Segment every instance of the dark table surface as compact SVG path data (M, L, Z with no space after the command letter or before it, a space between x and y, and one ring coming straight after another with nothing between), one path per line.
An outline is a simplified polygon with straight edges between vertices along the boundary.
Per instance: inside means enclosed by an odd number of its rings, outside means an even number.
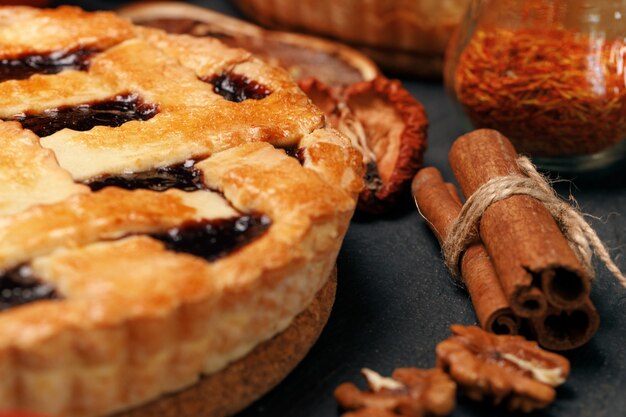
M335 417L340 414L332 394L336 386L345 381L362 381L359 370L366 366L387 375L396 367L432 367L435 363L434 349L437 343L448 336L451 323L477 324L468 295L453 285L440 259L440 248L408 198L391 217L372 219L354 219L338 259L339 283L336 302L330 320L319 340L302 363L273 391L241 413L238 417L270 416L293 417ZM532 416L574 417L626 416L626 319L626 291L616 283L604 267L597 265L598 274L591 297L601 316L601 327L590 344L566 354L572 363L571 377L558 391L558 400L549 408ZM626 162L610 171L576 176L564 174L560 177L574 181L558 185L562 194L571 192L584 212L590 214L589 221L604 241L620 269L626 272ZM447 161L447 152L453 140L466 131L439 83L405 81L406 88L426 106L430 121L429 146L424 163L440 168L446 178L453 179ZM452 417L501 416L505 411L461 400ZM77 4L89 9L111 9L126 3L122 1L60 1L65 4ZM235 8L225 0L191 2L237 16Z

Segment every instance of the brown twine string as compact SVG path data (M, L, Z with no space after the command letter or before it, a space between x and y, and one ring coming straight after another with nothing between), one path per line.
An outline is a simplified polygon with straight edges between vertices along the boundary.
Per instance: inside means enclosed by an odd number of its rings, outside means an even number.
M525 177L517 175L511 175L494 178L481 186L465 203L458 217L451 226L448 236L442 247L446 265L457 281L460 277L459 264L461 255L469 245L478 238L478 226L484 212L491 204L505 199L514 195L528 195L542 202L554 218L574 252L586 269L590 277L596 277L592 265L592 259L594 252L606 266L613 276L626 288L626 278L612 260L607 249L591 226L585 221L581 212L558 196L546 178L539 173L529 159L525 157L519 157L516 162Z

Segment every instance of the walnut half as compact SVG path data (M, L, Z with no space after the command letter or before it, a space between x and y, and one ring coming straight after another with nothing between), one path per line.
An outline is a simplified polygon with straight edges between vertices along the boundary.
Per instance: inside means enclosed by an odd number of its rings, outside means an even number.
M437 345L437 358L438 366L448 373L459 385L464 394L474 400L480 401L487 397L491 397L495 405L503 403L512 411L517 410L527 412L546 407L556 398L555 387L563 383L569 374L570 368L569 361L560 355L548 352L540 348L537 343L528 341L520 336L501 336L492 334L474 326L466 327L454 324L451 328L453 336Z
M395 370L391 378L383 377L374 371L367 369L362 370L370 388L366 391L360 391L353 383L344 383L335 390L335 397L343 409L350 410L341 417L393 417L400 416L411 417L444 416L449 414L455 407L456 384L445 373L438 369L425 370L413 368L400 368Z

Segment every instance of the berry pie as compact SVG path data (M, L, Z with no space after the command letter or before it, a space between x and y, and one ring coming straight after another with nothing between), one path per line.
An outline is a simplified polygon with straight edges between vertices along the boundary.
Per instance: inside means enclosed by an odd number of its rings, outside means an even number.
M88 13L71 7L43 10L20 7L0 7L0 410L30 410L60 417L99 416L125 411L194 385L204 375L212 379L281 335L325 289L362 185L361 157L343 136L328 127L322 114L283 70L264 64L245 50L226 47L216 39L171 35L155 29L137 27L109 12ZM245 404L235 404L213 414L230 414ZM275 356L292 348L274 345Z

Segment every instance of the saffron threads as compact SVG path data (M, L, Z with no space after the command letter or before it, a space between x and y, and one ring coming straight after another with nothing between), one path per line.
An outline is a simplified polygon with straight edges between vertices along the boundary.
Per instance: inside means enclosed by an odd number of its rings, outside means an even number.
M600 38L594 38L562 28L539 29L529 28L514 30L498 28L477 30L460 56L454 76L454 87L457 98L475 126L496 129L510 138L518 150L536 156L563 156L593 154L608 148L626 138L626 43L622 40L611 41Z

